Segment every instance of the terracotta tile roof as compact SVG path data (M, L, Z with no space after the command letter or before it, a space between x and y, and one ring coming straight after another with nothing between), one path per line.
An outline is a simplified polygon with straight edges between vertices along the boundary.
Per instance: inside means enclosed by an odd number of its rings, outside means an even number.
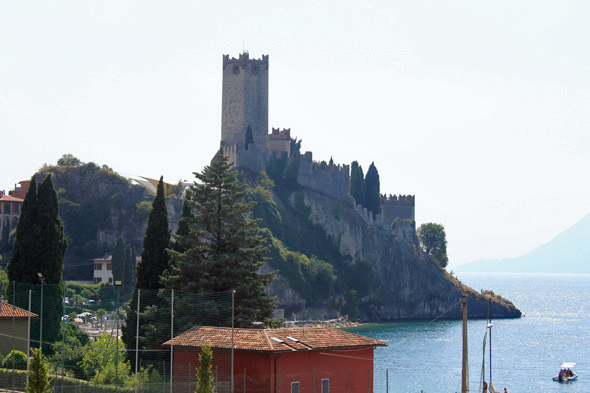
M0 201L9 202L23 202L23 199L18 198L6 195L4 195L0 197Z
M332 328L304 328L266 329L242 329L236 328L234 334L234 349L246 351L276 352L343 348L366 347L386 346L385 342ZM174 338L174 347L201 347L205 342L214 348L220 348L231 349L232 328L216 327L194 327ZM170 346L170 340L163 344L163 346Z
M18 318L28 318L29 313L28 311L18 307L16 307L3 301L2 300L1 306L0 319L11 318L15 317ZM31 312L31 318L35 318L39 316Z

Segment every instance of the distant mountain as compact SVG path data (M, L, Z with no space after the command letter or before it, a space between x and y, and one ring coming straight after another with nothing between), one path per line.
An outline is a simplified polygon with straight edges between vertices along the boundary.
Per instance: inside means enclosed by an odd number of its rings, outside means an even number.
M519 257L498 259L500 260L482 259L456 268L456 272L494 272L523 273L563 273L590 274L590 214L587 214L583 219L564 231L548 242Z

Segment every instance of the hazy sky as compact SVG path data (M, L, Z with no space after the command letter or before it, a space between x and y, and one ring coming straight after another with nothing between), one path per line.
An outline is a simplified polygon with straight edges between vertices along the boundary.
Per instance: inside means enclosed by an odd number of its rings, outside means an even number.
M54 164L65 152L84 160L108 165L123 175L164 176L168 182L194 178L191 172L200 171L217 151L220 141L222 54L236 57L244 48L255 58L270 54L270 127L291 128L292 135L303 139L302 150L314 152L314 159L348 163L357 159L366 171L373 160L380 174L382 193L416 195L416 223L435 222L445 225L451 266L483 258L517 257L552 238L590 212L590 45L590 2L584 1L319 1L41 1L1 0L0 5L0 189L9 190L20 180L28 179L44 163Z

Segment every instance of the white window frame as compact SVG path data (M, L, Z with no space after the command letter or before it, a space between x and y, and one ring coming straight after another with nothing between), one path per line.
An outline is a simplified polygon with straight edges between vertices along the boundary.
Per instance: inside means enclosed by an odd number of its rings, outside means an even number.
M299 381L295 382L292 382L291 385L291 393L300 393L300 385Z

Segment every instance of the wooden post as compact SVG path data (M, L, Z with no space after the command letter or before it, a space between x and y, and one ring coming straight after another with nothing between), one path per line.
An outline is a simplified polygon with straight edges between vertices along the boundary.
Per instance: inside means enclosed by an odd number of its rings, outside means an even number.
M467 378L468 362L468 347L467 324L467 307L466 302L467 294L462 294L462 312L463 334L463 342L462 349L463 347L462 356L462 388L461 393L468 393L468 382Z

